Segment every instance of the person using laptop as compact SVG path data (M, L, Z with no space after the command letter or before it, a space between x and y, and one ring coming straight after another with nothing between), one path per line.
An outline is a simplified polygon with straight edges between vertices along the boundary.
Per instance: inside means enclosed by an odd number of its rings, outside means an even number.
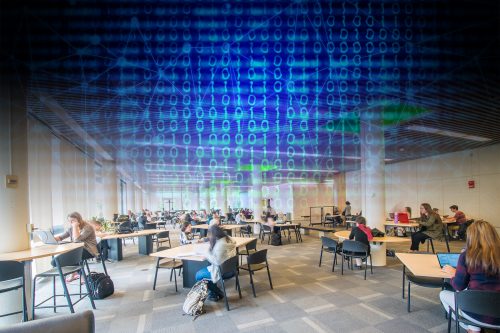
M421 216L418 222L422 228L421 230L417 232L412 234L411 239L411 244L410 251L419 251L419 243L424 243L427 238L438 239L443 236L443 225L440 216L436 213L434 211L428 203L422 203L420 207L420 212Z
M450 284L457 291L461 291L465 289L474 290L483 290L500 292L500 238L496 230L490 223L481 220L475 222L469 227L466 240L466 249L460 255L456 269L450 266L444 266L442 270L451 276ZM496 330L500 329L500 318L482 317L473 314L463 313L465 318L475 323L481 324L484 323L496 326ZM444 290L440 292L440 299L446 311L449 312L450 307L455 308L455 296L453 291ZM481 328L471 325L459 324L469 332L480 332Z
M83 260L93 258L98 255L97 244L96 236L94 228L88 223L84 221L81 215L77 212L74 212L68 215L68 220L70 227L63 233L55 236L55 240L60 241L70 237L72 242L84 242L84 247L82 257ZM69 282L79 278L78 272L69 277L68 275L67 281Z
M465 237L467 226L467 220L465 214L461 211L459 209L457 205L452 205L449 207L452 213L454 213L454 216L448 217L445 219L450 221L454 220L455 222L459 227L458 231L458 235L459 239L465 239Z

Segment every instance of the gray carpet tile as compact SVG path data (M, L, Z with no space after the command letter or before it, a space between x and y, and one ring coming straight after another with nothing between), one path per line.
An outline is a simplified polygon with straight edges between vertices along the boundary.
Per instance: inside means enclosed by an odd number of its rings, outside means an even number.
M446 321L439 300L439 290L412 286L412 313L406 311L406 299L401 299L401 265L396 258L388 258L386 267L374 267L373 276L369 271L365 282L363 270L345 268L344 276L340 274L340 258L332 274L333 255L324 253L322 266L318 268L320 243L318 235L312 232L310 236L303 236L304 242L298 244L293 241L278 247L268 246L266 242L258 244L258 248L267 248L274 288L270 289L266 271L261 271L254 274L257 297L253 298L248 272L242 272L240 278L243 299L239 299L233 280L228 281L227 289L231 311L226 311L223 301L206 303L206 313L195 320L191 316L182 316L182 304L188 291L182 288L182 276L177 279L179 292L175 292L174 283L169 281L170 274L169 270L160 270L156 290L152 290L155 262L155 258L138 255L137 246L128 241L124 249L124 261L108 263L108 270L115 285L115 295L104 300L96 300L96 332L124 333L151 332L157 333L172 332L180 333L199 332L304 332L372 332L442 332L446 330ZM37 319L70 312L66 309L59 309L57 314L49 310L37 310ZM51 293L50 284L42 282L36 296L43 297ZM75 307L76 312L91 308L89 302L85 299ZM178 230L170 227L173 246L178 246ZM464 242L451 242L452 251L458 251L464 246ZM389 247L398 251L408 251L408 243ZM444 243L436 242L436 251L445 251ZM92 263L90 269L100 271L102 266ZM70 289L78 291L78 284L72 282ZM57 301L63 305L64 298Z

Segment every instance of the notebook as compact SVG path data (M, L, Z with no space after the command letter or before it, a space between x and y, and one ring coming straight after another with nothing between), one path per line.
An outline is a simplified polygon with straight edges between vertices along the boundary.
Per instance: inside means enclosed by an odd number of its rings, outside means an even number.
M458 260L460 256L460 253L437 253L438 260L441 267L441 268L447 265L452 266L450 267L456 268L458 263Z

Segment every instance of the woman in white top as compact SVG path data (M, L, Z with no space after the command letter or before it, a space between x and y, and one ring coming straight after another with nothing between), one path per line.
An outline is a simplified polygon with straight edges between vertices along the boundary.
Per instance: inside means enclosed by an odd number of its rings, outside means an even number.
M215 301L217 301L223 298L223 294L216 284L221 278L218 266L236 255L236 245L218 225L214 225L209 228L209 243L210 241L209 251L204 257L212 264L200 270L196 274L196 281L199 281L203 279L208 279L209 299Z

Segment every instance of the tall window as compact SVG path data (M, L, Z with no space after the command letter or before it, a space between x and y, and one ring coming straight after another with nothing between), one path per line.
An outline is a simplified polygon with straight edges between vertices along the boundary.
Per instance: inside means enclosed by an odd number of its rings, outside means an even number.
M120 180L120 210L121 214L125 214L126 212L127 195L127 191L126 186L127 186L126 182L121 179Z

